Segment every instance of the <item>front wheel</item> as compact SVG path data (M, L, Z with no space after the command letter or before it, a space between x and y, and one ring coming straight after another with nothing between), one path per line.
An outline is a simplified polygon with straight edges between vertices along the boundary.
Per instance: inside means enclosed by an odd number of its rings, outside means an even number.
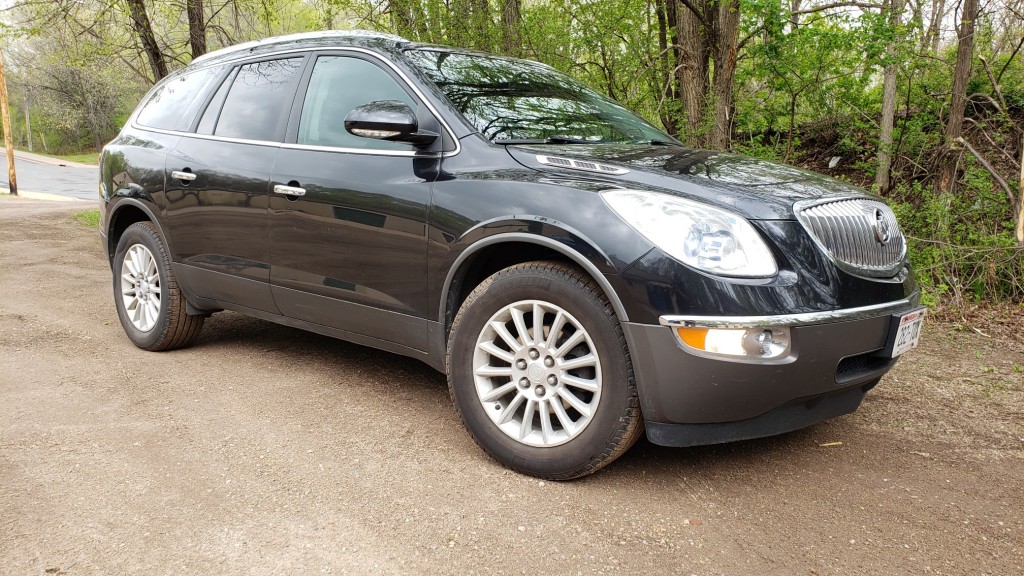
M489 277L470 294L454 320L448 344L448 377L450 394L466 428L485 451L506 466L523 473L547 479L566 480L590 474L616 459L634 443L643 429L632 367L624 336L608 300L590 278L573 267L558 262L535 262L509 267Z
M113 265L113 281L116 307L121 324L130 340L137 346L147 350L158 351L184 347L191 343L198 334L204 322L204 316L187 315L185 300L171 270L170 261L165 245L153 223L144 221L133 224L126 229L118 242Z

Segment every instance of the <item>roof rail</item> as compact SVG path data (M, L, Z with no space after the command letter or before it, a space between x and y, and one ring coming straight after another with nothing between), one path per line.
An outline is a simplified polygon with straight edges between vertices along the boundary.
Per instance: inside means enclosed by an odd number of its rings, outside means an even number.
M342 38L346 37L373 38L393 41L397 43L406 43L410 41L397 35L369 30L354 29L356 30L337 30L317 31L270 37L258 40L241 43L209 52L194 59L192 63L201 62L219 56L246 50L251 50L262 45L322 38Z

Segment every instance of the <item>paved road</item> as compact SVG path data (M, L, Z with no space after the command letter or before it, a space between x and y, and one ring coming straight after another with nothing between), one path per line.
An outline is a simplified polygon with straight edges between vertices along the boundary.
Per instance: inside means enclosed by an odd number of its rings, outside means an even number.
M98 199L97 187L98 171L97 166L90 166L23 152L17 150L15 154L16 175L19 194L26 196L32 196L36 194L55 195L62 197L93 201ZM0 188L9 189L9 182L7 170L0 170Z

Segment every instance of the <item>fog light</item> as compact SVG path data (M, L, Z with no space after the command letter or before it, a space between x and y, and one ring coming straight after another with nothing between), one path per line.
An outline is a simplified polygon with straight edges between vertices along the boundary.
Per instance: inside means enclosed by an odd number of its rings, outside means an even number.
M676 329L677 336L684 345L692 349L713 354L751 358L775 358L783 355L789 350L790 344L789 327L773 328L762 327L739 329L717 329L681 327Z

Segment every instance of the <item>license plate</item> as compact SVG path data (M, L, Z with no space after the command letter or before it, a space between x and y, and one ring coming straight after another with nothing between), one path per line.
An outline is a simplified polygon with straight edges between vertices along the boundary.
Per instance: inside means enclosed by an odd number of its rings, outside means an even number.
M927 308L921 308L902 315L898 317L894 317L893 328L895 331L895 336L892 344L890 357L894 358L914 348L918 345L924 318L926 317Z

